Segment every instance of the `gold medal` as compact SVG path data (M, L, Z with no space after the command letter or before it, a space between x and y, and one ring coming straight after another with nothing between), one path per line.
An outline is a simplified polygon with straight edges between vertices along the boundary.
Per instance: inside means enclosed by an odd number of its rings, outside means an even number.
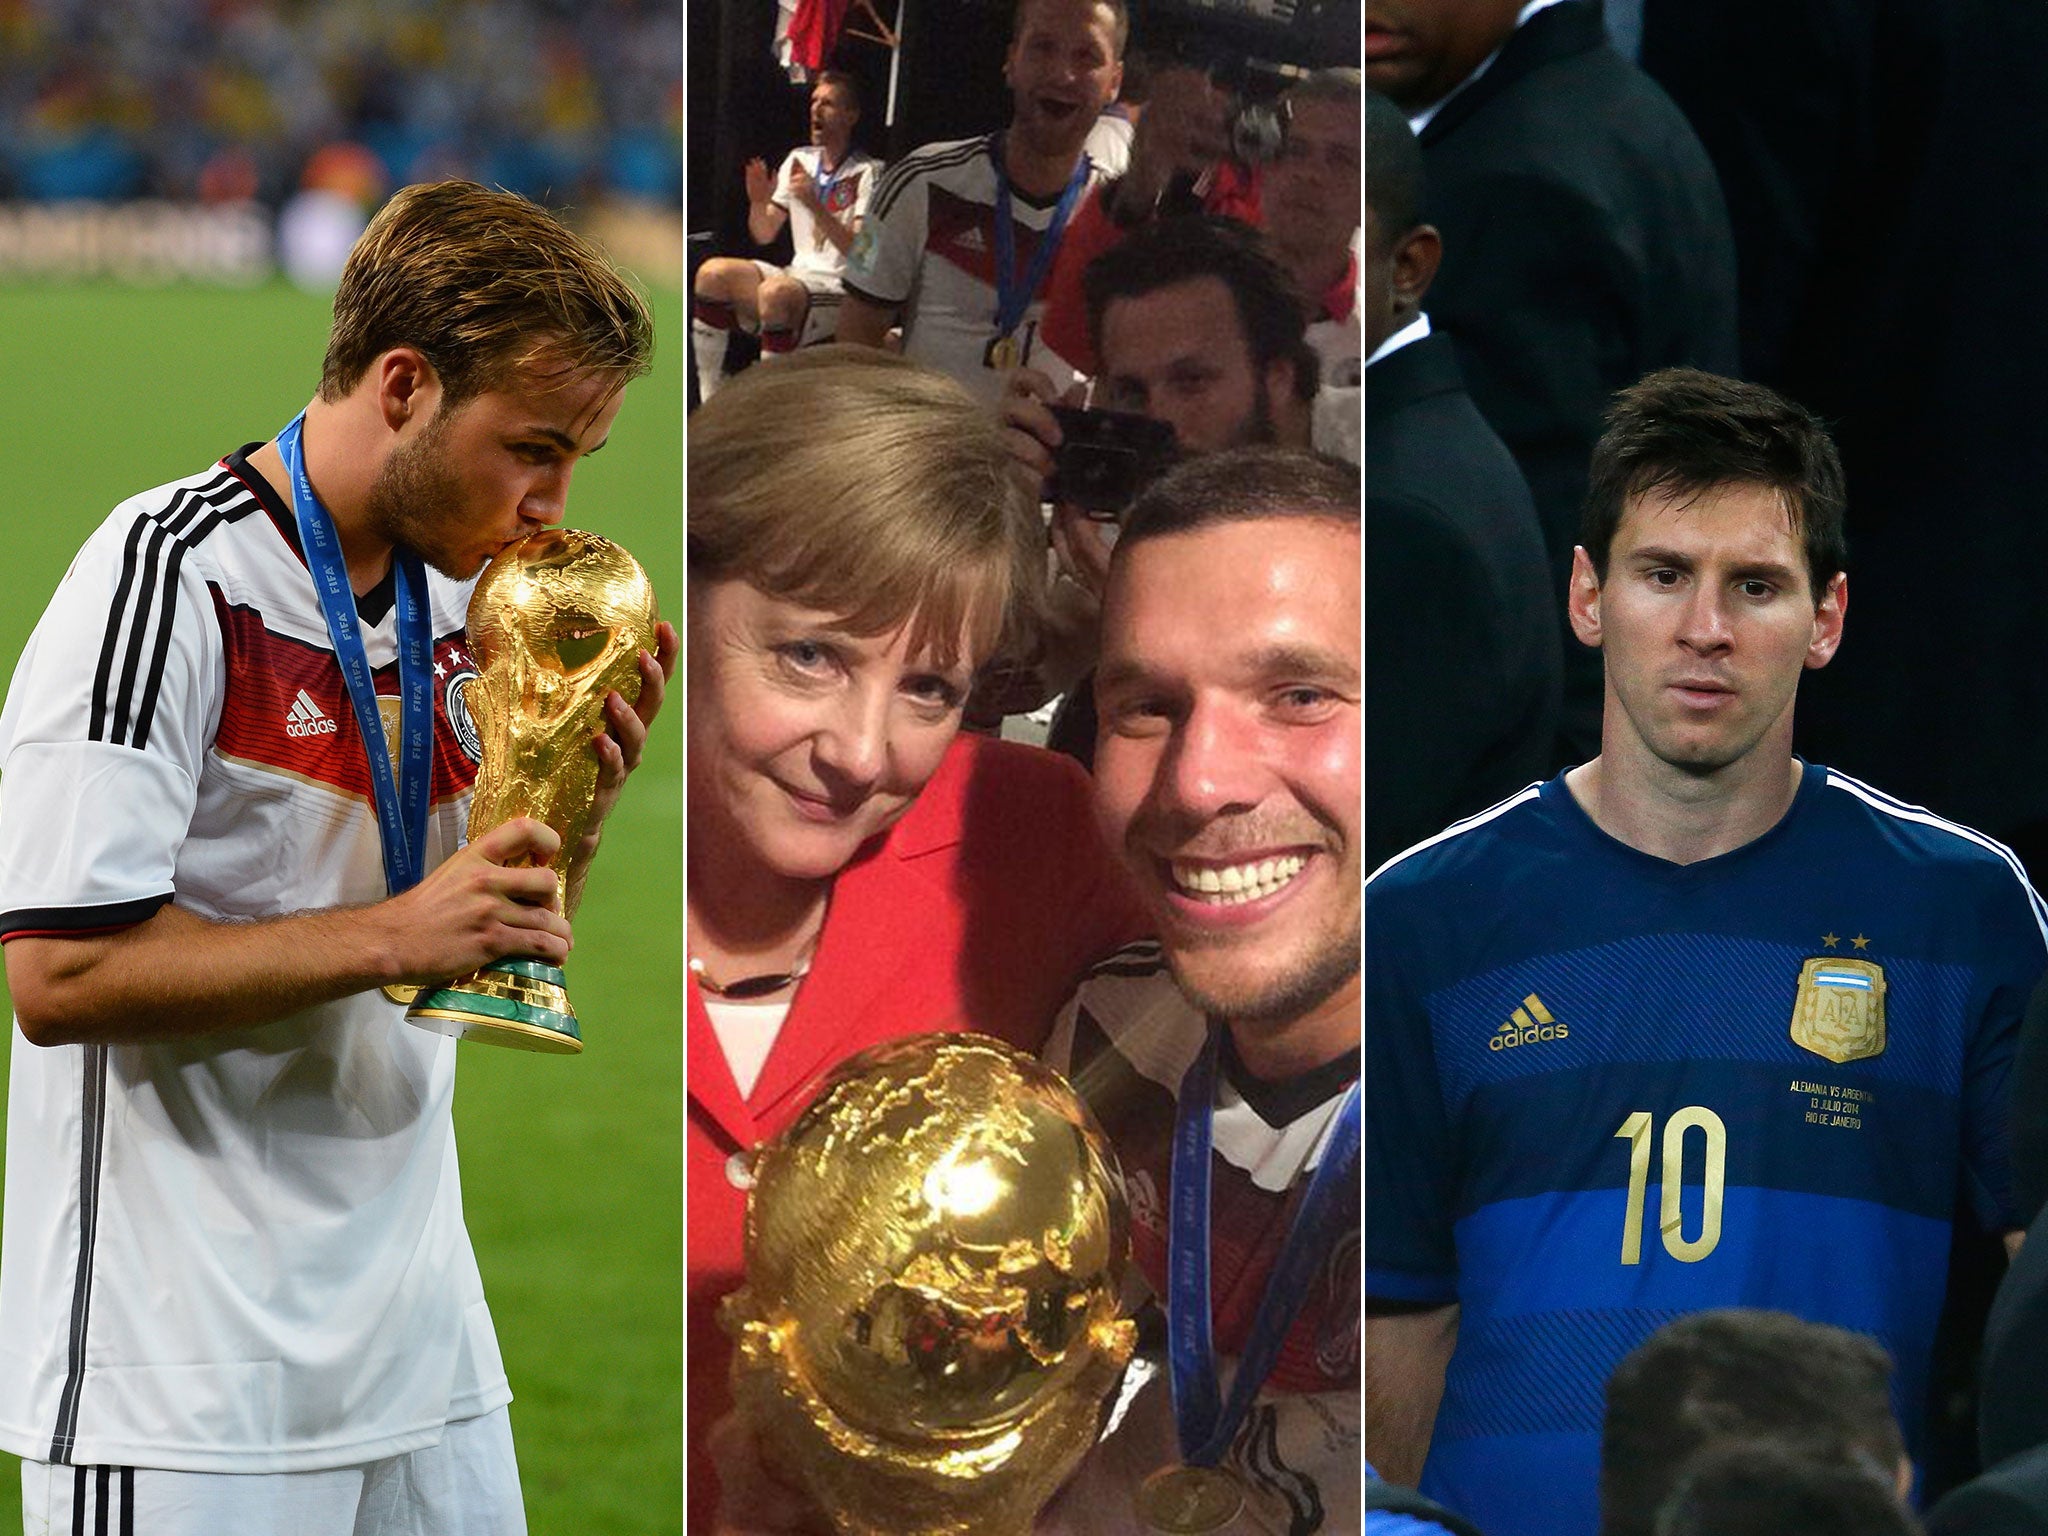
M1020 359L1020 348L1014 333L994 338L985 355L985 366L998 369L1008 369L1016 367Z
M401 1006L409 1007L424 989L420 985L404 984L391 984L379 988L384 996L391 1001Z
M1175 1536L1203 1536L1224 1530L1237 1518L1243 1507L1243 1493L1235 1477L1220 1468L1181 1465L1164 1468L1147 1477L1135 1494L1136 1509L1147 1531Z

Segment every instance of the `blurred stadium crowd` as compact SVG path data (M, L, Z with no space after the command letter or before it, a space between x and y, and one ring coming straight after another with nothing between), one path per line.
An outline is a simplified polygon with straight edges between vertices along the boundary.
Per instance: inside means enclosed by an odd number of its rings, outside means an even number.
M682 12L666 0L201 0L0 0L0 198L284 203L309 182L373 197L408 182L458 175L502 185L555 205L617 196L679 206Z

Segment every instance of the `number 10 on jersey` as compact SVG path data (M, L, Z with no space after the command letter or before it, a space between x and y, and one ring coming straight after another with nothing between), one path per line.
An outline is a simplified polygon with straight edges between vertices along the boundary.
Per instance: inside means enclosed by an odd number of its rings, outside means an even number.
M1706 1258L1719 1243L1722 1227L1726 1155L1726 1128L1717 1114L1704 1106L1689 1106L1666 1118L1662 1136L1662 1171L1659 1228L1664 1246L1673 1258L1690 1264ZM1614 1136L1629 1142L1630 1174L1619 1261L1625 1266L1640 1264L1654 1121L1651 1112L1637 1111L1628 1115ZM1687 1132L1700 1130L1705 1142L1703 1194L1704 1206L1697 1236L1689 1240L1683 1236L1683 1170Z

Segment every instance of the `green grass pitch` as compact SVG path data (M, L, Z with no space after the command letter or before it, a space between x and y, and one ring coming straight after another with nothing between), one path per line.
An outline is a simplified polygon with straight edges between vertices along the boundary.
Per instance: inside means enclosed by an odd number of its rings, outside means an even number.
M463 1045L456 1104L466 1212L516 1398L511 1413L534 1536L673 1533L681 1529L681 707L674 693L593 865L568 976L587 1042L583 1056L567 1059ZM248 291L41 285L0 288L0 418L10 427L9 503L0 524L7 581L0 603L0 679L10 676L27 636L79 543L122 497L194 471L239 444L272 436L314 391L327 327L327 302L276 284ZM625 543L649 570L666 616L680 624L682 597L681 481L685 324L680 294L653 292L659 339L654 373L631 387L605 453L577 469L567 520ZM0 1535L21 1529L14 1458L0 1455Z

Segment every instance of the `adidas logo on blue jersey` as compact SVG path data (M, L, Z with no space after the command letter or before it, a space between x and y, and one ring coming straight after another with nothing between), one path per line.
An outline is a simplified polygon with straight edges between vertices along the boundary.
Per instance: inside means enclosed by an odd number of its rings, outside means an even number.
M302 687L286 716L285 730L288 737L301 738L335 733L338 727L334 719L321 710L316 701Z
M1502 1050L1530 1044L1568 1038L1568 1026L1557 1021L1544 1006L1537 994L1533 992L1525 997L1510 1017L1488 1041L1489 1050Z

